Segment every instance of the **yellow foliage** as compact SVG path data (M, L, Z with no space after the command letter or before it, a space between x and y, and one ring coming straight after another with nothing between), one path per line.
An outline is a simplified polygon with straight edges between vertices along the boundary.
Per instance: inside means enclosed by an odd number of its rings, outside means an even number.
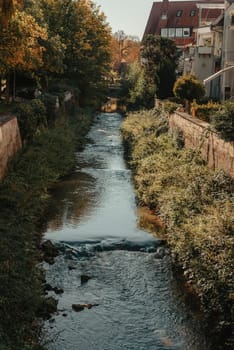
M47 39L47 33L45 29L39 26L35 19L30 15L29 15L24 12L16 10L14 15L8 27L3 31L3 35L0 41L0 47L1 59L3 62L0 69L0 73L5 73L7 70L19 68L23 70L27 70L36 69L40 67L43 63L43 58L42 56L44 48L39 44L38 39Z

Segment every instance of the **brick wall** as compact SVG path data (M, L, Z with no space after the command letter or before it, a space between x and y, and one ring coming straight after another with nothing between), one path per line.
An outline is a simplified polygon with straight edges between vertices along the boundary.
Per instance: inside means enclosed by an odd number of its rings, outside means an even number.
M185 143L185 147L193 148L194 149L200 148L201 156L207 163L209 167L215 170L218 169L223 169L228 176L234 178L234 142L226 142L218 137L217 133L211 131L209 124L191 116L185 113L176 111L174 114L170 115L169 120L169 124L171 129L179 129L182 131Z
M4 117L0 117L0 179L2 178L5 172L7 165L9 159L22 147L20 134L17 121L17 118L13 116L8 116Z

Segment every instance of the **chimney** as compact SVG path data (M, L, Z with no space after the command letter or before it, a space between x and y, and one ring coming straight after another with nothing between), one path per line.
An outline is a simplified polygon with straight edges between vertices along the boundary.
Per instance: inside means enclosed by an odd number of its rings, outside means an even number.
M167 17L169 5L169 0L163 0L162 6L161 19L165 19L163 20L167 19L168 15Z

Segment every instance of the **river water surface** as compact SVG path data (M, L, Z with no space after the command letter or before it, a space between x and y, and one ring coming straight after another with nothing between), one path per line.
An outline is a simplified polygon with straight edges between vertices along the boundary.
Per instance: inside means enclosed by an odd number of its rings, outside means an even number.
M131 173L124 161L120 133L121 117L118 113L107 114L103 113L98 115L88 136L90 140L83 152L77 154L77 164L76 171L62 182L58 184L53 193L53 203L45 234L45 239L50 239L61 247L61 253L56 259L55 264L46 266L47 280L53 287L63 288L64 293L55 296L58 300L58 313L45 324L45 341L49 350L169 350L209 350L202 331L201 321L186 304L184 295L172 273L170 258L162 241L139 228L133 186L131 182ZM72 304L94 304L92 308L77 312L73 310ZM84 283L80 277L85 275L91 278Z

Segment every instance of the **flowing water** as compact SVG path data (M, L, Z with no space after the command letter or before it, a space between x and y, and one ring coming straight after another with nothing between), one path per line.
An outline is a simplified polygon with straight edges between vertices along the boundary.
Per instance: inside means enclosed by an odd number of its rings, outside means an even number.
M45 341L49 350L169 350L209 350L203 334L201 321L186 304L185 297L172 272L170 258L163 241L140 229L138 223L133 187L131 181L131 174L124 161L119 129L122 118L118 113L107 114L103 113L98 115L88 136L90 140L83 152L77 154L77 167L75 172L57 186L54 192L50 220L48 220L45 238L57 243L61 252L53 265L46 265L48 283L55 287L62 288L64 293L57 295L58 303L58 313L45 324ZM74 304L92 304L90 308L85 307L83 311L78 312L74 311Z

